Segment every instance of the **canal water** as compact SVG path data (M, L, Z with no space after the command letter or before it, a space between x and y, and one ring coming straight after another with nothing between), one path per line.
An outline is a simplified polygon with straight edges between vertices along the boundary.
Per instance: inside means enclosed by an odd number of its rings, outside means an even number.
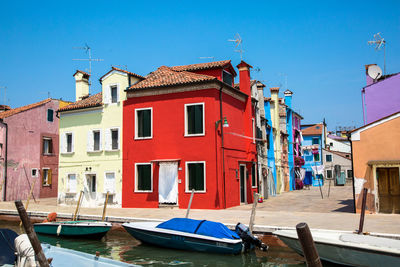
M291 249L278 246L270 246L269 251L265 252L257 250L247 254L239 255L221 255L182 251L155 247L144 244L130 236L126 231L117 229L109 231L107 235L100 240L91 240L60 238L42 235L38 235L41 242L48 243L55 246L72 249L92 254L94 255L98 250L101 256L113 259L143 266L219 266L223 267L234 266L297 266L306 266L302 257L299 256ZM19 222L0 221L0 228L6 228L11 229L20 234L24 232L19 226Z

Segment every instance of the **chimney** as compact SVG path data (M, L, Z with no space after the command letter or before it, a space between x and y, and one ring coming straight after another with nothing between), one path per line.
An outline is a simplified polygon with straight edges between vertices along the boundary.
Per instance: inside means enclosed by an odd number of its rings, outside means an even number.
M365 66L366 80L367 84L366 84L367 86L373 84L374 82L374 81L368 74L368 69L369 67L375 65L375 66L378 64L368 64L366 65Z
M241 62L237 67L239 71L239 90L246 94L251 98L251 89L250 72L250 68L252 68L253 67L242 60Z
M76 81L76 101L77 101L81 100L89 95L89 80L90 74L80 70L77 70L74 75L73 75Z
M284 101L287 106L291 109L292 108L292 104L291 106L293 92L289 90L287 90L284 92L285 100L286 101Z

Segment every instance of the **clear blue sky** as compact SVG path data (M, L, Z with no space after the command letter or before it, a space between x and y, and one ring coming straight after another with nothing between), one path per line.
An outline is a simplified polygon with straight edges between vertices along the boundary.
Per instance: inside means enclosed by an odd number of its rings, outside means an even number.
M400 1L284 1L176 1L77 1L73 2L49 1L3 1L0 18L0 86L7 86L7 104L16 107L46 99L49 91L51 97L74 101L75 87L72 75L76 69L88 69L88 63L71 60L86 57L85 51L72 49L87 43L92 47L93 56L105 61L93 64L93 94L101 90L97 79L108 71L111 65L127 65L130 71L145 75L162 65L169 66L205 62L201 57L212 57L216 60L231 59L236 67L241 57L234 50L234 44L227 41L239 33L243 40L244 60L261 70L252 74L253 78L263 81L269 87L282 86L282 93L286 85L294 92L293 105L304 117L303 123L321 122L325 116L329 130L339 126L362 125L362 115L360 91L365 84L364 64L377 63L383 68L383 51L376 51L366 42L372 39L374 33L380 32L387 41L387 73L400 72ZM4 103L4 90L0 89L0 103Z

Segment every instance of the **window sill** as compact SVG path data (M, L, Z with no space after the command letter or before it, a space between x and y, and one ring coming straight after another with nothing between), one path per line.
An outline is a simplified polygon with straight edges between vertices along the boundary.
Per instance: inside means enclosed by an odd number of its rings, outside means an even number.
M142 140L150 139L154 138L151 136L149 137L135 137L134 140Z
M194 191L194 193L206 193L206 191ZM191 194L192 192L193 191L189 191L185 190L185 193L187 193Z
M119 149L113 149L109 150L105 150L105 152L116 152L121 150Z
M200 133L202 134L185 134L184 137L194 137L205 136L205 133Z
M41 155L46 156L55 156L55 154L51 153L44 153Z
M52 185L50 184L42 184L42 187L50 187Z
M102 150L97 150L95 151L87 151L88 154L99 154L104 151Z
M153 190L149 191L151 190L145 191L139 190L135 190L134 193L153 193Z
M64 155L71 155L75 153L76 152L62 152L59 154Z

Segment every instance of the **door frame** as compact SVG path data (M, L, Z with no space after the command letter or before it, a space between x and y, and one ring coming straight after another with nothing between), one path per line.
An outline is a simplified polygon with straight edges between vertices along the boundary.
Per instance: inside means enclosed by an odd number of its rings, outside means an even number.
M375 195L374 200L375 209L376 213L380 213L379 208L380 210L379 199L378 185L377 176L377 168L398 168L399 170L399 176L400 174L400 165L398 164L376 164L372 165L373 180L374 186L374 191ZM354 173L353 171L353 175L354 177Z
M242 163L240 164L239 165L239 196L240 204L247 204L247 178L246 180L247 172L247 168L246 164ZM241 181L241 167L244 167L244 202L242 202L241 197L241 186L242 188Z

